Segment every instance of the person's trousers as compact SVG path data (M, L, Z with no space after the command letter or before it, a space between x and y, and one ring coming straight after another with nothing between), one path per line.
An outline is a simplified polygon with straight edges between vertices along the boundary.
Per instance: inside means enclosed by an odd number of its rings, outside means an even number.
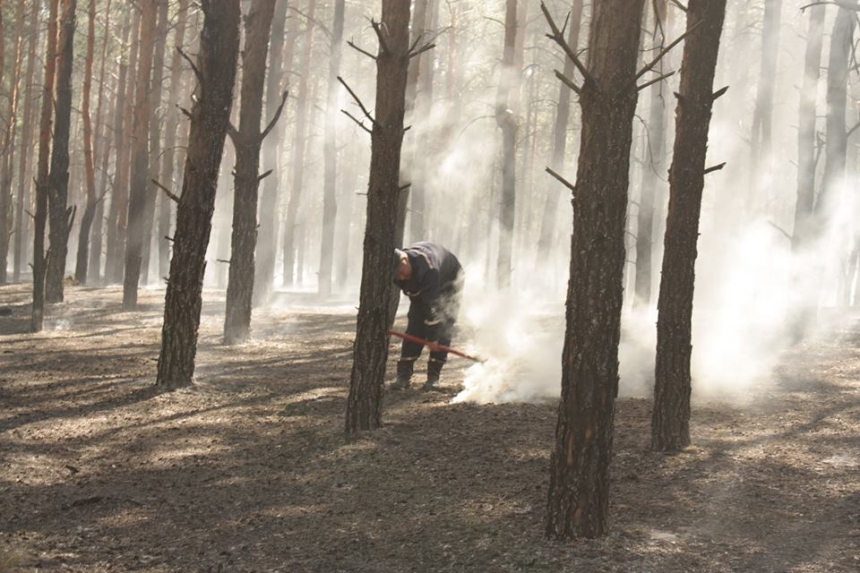
M450 288L443 289L440 299L440 308L438 312L438 317L441 321L437 343L443 346L450 346L456 323L457 314L459 310L461 284L452 284ZM413 373L415 362L421 357L424 345L404 339L401 348L401 356L397 366L398 377L410 377ZM408 320L406 333L426 340L427 327L424 306L417 302L412 302L407 315ZM428 363L428 376L438 378L447 359L447 351L431 351Z

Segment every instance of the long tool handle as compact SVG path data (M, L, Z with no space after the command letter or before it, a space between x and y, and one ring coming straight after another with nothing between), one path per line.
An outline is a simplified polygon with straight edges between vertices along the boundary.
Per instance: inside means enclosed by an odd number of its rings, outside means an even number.
M477 362L482 363L486 361L479 358L446 346L441 345L437 345L440 350ZM430 342L424 339L408 334L392 330L388 330L389 334L413 342L427 346Z

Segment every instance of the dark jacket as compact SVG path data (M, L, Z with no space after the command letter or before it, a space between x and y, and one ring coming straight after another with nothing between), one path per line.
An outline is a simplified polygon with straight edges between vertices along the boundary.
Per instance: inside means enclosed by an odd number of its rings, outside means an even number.
M410 299L412 305L420 305L427 330L425 334L428 340L436 341L441 323L445 318L443 305L448 297L456 297L459 293L462 280L462 268L456 256L440 245L429 242L420 242L403 249L409 259L412 269L412 277L407 281L393 281Z

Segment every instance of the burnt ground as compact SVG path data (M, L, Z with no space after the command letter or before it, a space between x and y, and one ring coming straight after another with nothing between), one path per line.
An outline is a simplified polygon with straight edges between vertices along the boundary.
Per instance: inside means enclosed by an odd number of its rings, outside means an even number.
M354 326L354 308L316 306L311 296L292 295L282 309L255 321L256 340L236 348L219 345L224 293L207 293L194 387L167 394L153 393L161 320L161 293L141 293L142 311L121 313L121 290L68 287L66 302L50 309L44 332L29 334L29 285L0 286L0 308L11 310L0 322L0 571L285 572L425 572L857 572L860 563L860 323L784 352L772 381L759 386L749 408L712 403L693 409L693 447L675 456L649 453L650 403L643 399L618 400L612 477L611 534L599 540L558 543L542 538L550 452L556 413L556 403L488 405L449 402L464 376L449 366L444 395L411 391L386 396L385 428L349 441L342 435Z

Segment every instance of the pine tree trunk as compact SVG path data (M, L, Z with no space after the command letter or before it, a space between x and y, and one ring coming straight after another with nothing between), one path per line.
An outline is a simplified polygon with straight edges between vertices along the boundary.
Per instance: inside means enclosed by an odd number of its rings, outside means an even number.
M88 30L83 91L82 115L83 119L85 167L86 203L79 230L76 262L75 279L79 284L86 284L88 275L89 237L96 210L97 197L96 192L92 121L90 111L90 94L92 86L93 65L95 41L96 0L89 0L88 9Z
M295 281L296 232L295 228L301 201L304 173L304 158L306 146L306 128L311 98L311 56L315 23L314 23L316 0L309 0L307 11L307 22L301 59L300 78L294 140L293 147L291 190L284 224L283 257L284 266L283 279L283 286L289 287L294 285Z
M58 54L56 84L56 109L50 173L48 180L48 191L50 224L48 261L45 280L45 301L51 303L62 302L64 297L64 281L69 234L73 217L73 210L68 207L69 163L69 144L72 102L72 75L76 0L61 0L61 24L58 42Z
M499 249L497 263L497 278L498 286L503 289L510 286L512 266L512 253L516 190L516 152L517 120L512 99L516 86L518 74L515 68L515 45L517 33L517 0L506 0L505 33L504 54L495 111L497 123L502 132L502 185L499 234Z
M24 217L26 208L30 203L29 195L32 178L30 174L30 152L21 152L19 159L18 193L16 207L16 230L14 244L13 281L19 283L22 269L28 259L27 248L27 242L29 235L29 217ZM32 6L31 10L26 76L23 88L24 106L22 125L22 143L24 151L32 149L34 137L33 114L33 103L35 99L32 95L31 89L35 73L35 58L40 32L38 7ZM18 0L23 4L27 0Z
M202 301L202 288L206 265L205 257L211 231L217 181L229 121L239 48L240 0L201 0L204 19L197 68L201 85L191 111L190 133L181 194L177 210L177 222L165 302L165 311L156 385L163 390L170 390L192 384Z
M253 0L245 22L245 43L242 58L242 77L240 123L238 132L232 133L232 140L237 153L234 174L234 198L229 276L226 297L226 307L224 333L224 344L235 344L246 340L250 332L257 232L257 213L260 153L263 136L261 132L262 101L265 84L266 64L275 0Z
M159 182L175 194L178 189L174 179L176 159L175 151L177 139L177 131L180 125L180 116L176 106L184 92L184 82L181 74L183 62L179 49L173 49L170 83L171 88L170 103L165 111L165 130L164 153L161 164ZM159 262L159 277L166 277L169 271L170 253L170 241L171 223L173 208L173 201L163 194L160 198L159 211L159 233L158 240ZM189 6L189 0L180 0L178 8L178 17L174 39L174 47L184 49L184 43L187 25Z
M272 174L264 180L260 202L258 240L257 244L254 304L258 306L267 304L272 294L277 253L278 235L278 214L280 169L276 167ZM298 18L294 15L288 19L289 25L285 36L284 31L284 23L286 19L287 0L278 0L276 7L276 14L273 20L272 43L270 49L269 80L267 84L267 118L272 119L282 91L289 82L292 68L292 60L298 29ZM280 151L284 134L283 127L275 131L276 136L263 144L263 161L265 165L279 166Z
M143 0L140 28L140 45L135 92L134 119L132 134L132 161L131 165L127 236L125 248L125 271L123 285L123 310L133 310L137 308L138 288L141 271L145 220L146 196L150 188L149 173L150 116L152 112L151 85L154 47L157 19L157 9L156 0Z
M345 0L335 0L332 30L332 40L329 67L327 112L325 122L324 161L324 182L323 215L318 291L321 296L327 297L331 294L334 251L335 226L338 208L336 183L337 179L337 120L340 114L336 113L340 88L337 78L340 72L342 53L342 44L345 13Z
M382 22L375 24L381 43L377 58L377 84L374 119L371 138L372 147L359 309L353 362L344 428L347 434L381 427L385 369L388 355L388 330L390 322L390 302L393 286L390 269L393 254L399 190L400 162L404 130L405 96L409 54L409 38L410 4L399 0L382 0Z
M555 445L551 458L546 534L552 538L599 537L606 533L609 504L609 464L611 459L615 401L618 387L618 349L623 298L622 280L625 261L625 223L628 193L632 124L638 96L635 73L644 0L607 0L593 4L587 67L590 74L581 87L582 129L579 160L573 202L574 223L571 247L570 277L567 295L566 329L562 361L562 396L559 408Z

